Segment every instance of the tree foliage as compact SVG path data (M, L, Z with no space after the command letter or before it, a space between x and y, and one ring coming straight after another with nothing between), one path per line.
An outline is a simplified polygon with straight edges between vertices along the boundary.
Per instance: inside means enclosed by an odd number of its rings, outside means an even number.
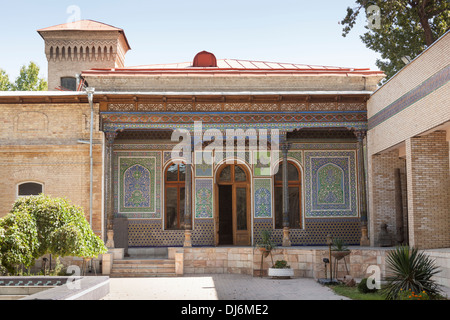
M4 70L0 69L0 91L9 91L11 88L11 84L9 80L9 77Z
M44 79L39 77L40 68L34 62L30 62L28 66L23 65L20 70L19 76L16 79L14 83L11 83L8 76L5 71L0 69L0 91L44 91L48 90L48 83Z
M95 235L85 217L82 209L69 203L66 199L54 198L43 195L18 198L10 212L4 219L0 219L0 262L10 273L16 265L32 266L36 259L47 253L54 254L58 256L95 257L107 251L101 239Z
M343 26L343 37L347 35L355 25L358 15L363 11L368 21L367 30L360 38L367 47L381 54L381 59L377 59L376 64L387 76L386 80L391 77L405 65L402 57L409 57L413 59L447 31L450 27L450 2L445 0L356 0L356 8L348 7L346 17L340 22ZM379 16L369 10L377 6L379 10ZM373 24L374 20L380 24Z

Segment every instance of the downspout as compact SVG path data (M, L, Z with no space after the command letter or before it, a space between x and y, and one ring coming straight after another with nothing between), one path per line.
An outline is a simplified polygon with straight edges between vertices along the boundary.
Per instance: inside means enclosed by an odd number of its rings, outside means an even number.
M89 218L89 222L92 229L93 209L93 127L94 117L93 98L95 89L89 87L85 89L87 94L90 107L90 137L89 144L90 150L89 148L90 166L90 190L89 199L90 203Z

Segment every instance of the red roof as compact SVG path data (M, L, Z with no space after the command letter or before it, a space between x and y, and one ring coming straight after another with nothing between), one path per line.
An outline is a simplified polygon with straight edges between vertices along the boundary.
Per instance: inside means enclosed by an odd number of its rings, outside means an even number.
M61 24L49 27L44 28L37 30L38 32L43 31L49 31L70 30L93 31L123 31L123 29L117 28L113 26L92 20L79 20L79 21Z
M37 30L38 33L42 36L41 32L62 31L76 31L74 30L83 31L116 31L122 34L129 49L131 48L126 37L123 29L119 28L106 24L92 20L81 20L73 22L66 23L44 28Z
M171 74L175 75L186 74L211 74L234 75L254 74L258 75L283 74L299 75L302 74L341 74L346 75L350 74L359 75L383 75L382 71L375 71L368 68L355 68L299 64L261 61L256 61L232 59L217 59L217 67L197 67L191 62L147 65L110 69L105 69L95 68L87 71L83 71L83 75L133 75L137 76L142 75L155 75L162 74L167 75Z

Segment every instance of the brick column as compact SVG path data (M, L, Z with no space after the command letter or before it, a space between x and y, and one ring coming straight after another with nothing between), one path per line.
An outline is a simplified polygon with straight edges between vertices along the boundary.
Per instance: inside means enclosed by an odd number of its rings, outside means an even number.
M446 140L446 131L436 131L427 135L406 139L407 178L409 245L423 249L450 247L450 185L449 162L449 144Z
M358 130L354 132L357 138L358 143L357 152L358 183L359 187L359 208L361 223L361 233L360 246L369 246L370 242L368 236L367 210L366 184L366 176L364 150L364 139L366 135L366 130Z

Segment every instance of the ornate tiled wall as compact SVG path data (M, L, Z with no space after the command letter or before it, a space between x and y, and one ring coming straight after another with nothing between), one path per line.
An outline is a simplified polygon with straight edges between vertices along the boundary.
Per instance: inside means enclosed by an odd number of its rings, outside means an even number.
M305 217L358 217L357 203L356 166L355 160L356 156L356 151L305 151Z
M157 151L128 151L118 151L114 153L114 187L115 217L126 218L142 218L161 219L161 175L162 171L161 162L161 152Z
M360 220L356 218L312 218L308 219L305 219L305 229L290 229L290 238L293 245L326 245L326 236L329 234L336 238L340 238L348 245L359 245L361 236L360 227ZM274 241L280 246L282 243L282 229L277 229L273 230L273 224L272 219L255 219L253 232L255 244L260 240L260 232L263 230L271 230Z
M268 178L254 178L254 218L272 218L272 179Z
M356 151L354 143L293 143L288 155L289 159L296 162L300 167L302 178L302 194L303 229L291 229L291 240L293 245L323 245L327 234L342 238L347 244L358 244L360 237L360 226L357 203ZM128 237L129 247L162 246L183 246L184 230L163 230L164 207L163 200L163 172L171 157L171 152L167 150L142 151L136 148L126 152L124 146L119 146L114 154L114 185L115 217L129 218ZM205 163L194 165L193 212L193 223L192 240L194 246L213 246L215 241L214 228L214 173L218 166L217 162ZM260 231L266 229L272 230L275 240L281 244L283 230L273 230L273 180L269 171L265 170L258 161L252 166L250 161L252 157L257 161L261 157L256 153L247 152L242 154L235 153L234 156L245 162L252 171L252 198L253 244L258 241ZM196 152L196 158L202 154ZM147 146L141 145L142 150ZM272 160L271 166L276 163Z
M213 178L195 178L195 191L194 195L195 207L194 213L195 218L208 218L213 219Z

